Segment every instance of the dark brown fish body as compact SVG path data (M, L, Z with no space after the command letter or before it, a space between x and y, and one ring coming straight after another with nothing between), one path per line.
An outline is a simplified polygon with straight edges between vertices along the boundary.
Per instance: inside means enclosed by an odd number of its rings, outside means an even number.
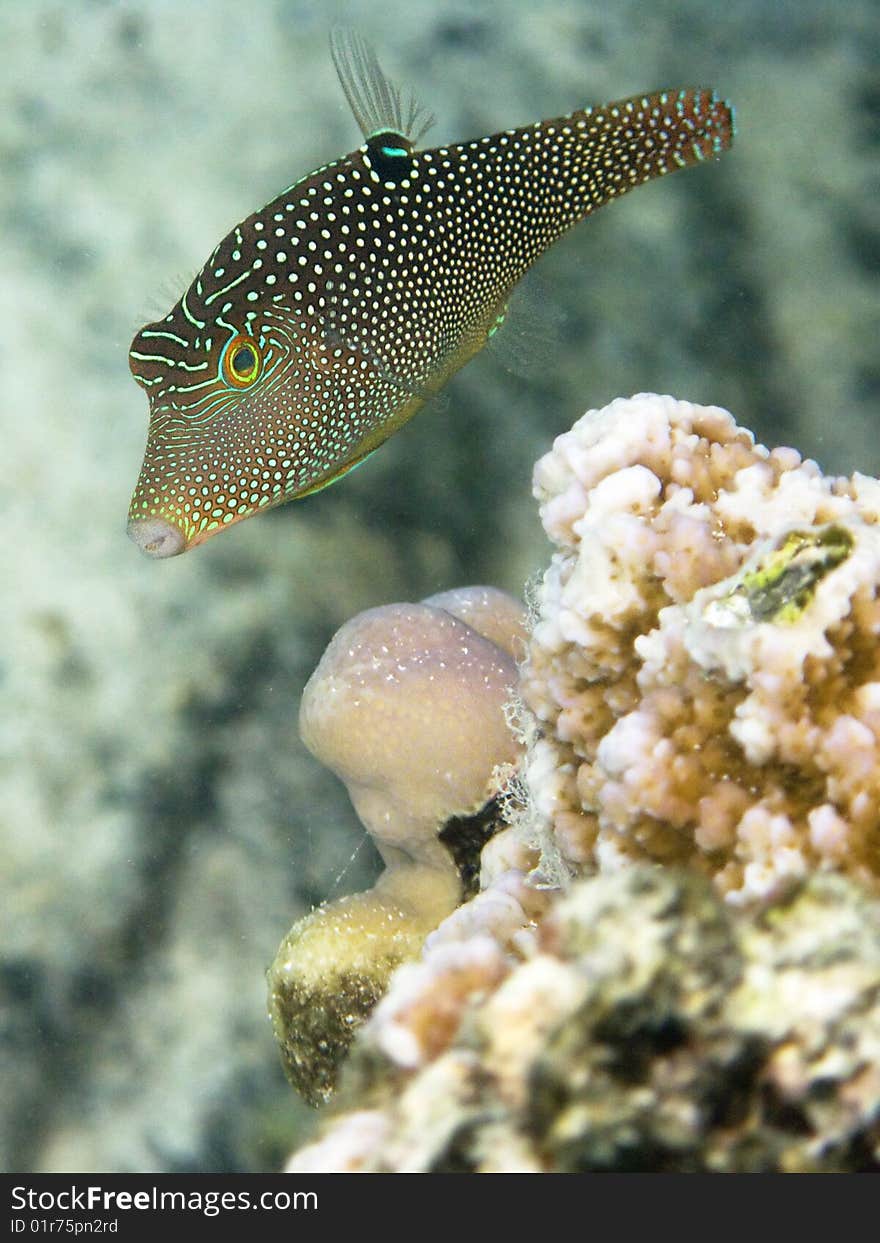
M446 148L418 151L406 135L386 128L370 137L360 149L306 177L242 223L218 246L192 285L166 318L141 330L132 344L131 368L150 396L151 418L146 455L129 514L129 533L152 556L174 555L264 507L305 495L337 479L391 435L483 345L498 325L511 290L541 253L569 227L609 200L656 176L719 154L731 143L731 110L708 92L689 90L635 98Z

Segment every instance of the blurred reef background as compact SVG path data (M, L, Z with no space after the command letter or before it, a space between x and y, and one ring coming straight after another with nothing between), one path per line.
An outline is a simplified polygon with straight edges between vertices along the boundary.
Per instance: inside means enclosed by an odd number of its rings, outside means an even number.
M375 4L269 0L256 4L2 0L0 143L2 358L0 722L0 1168L37 1171L272 1170L306 1133L312 1116L285 1084L265 1009L265 971L289 925L316 901L366 886L378 868L341 787L307 755L295 732L299 693L333 631L356 611L476 581L515 591L549 559L530 489L531 464L584 410L645 389L724 406L769 446L791 443L830 471L880 473L878 329L880 325L880 8L875 0L734 0L722 8L705 0L573 0ZM327 33L337 19L355 25L375 44L385 69L438 114L431 144L469 138L657 87L708 83L737 106L738 140L723 161L641 189L575 230L543 260L497 341L448 386L445 396L340 487L256 518L180 559L150 564L124 536L125 516L146 440L146 399L129 377L126 350L137 327L168 308L227 229L301 175L360 142L329 60Z

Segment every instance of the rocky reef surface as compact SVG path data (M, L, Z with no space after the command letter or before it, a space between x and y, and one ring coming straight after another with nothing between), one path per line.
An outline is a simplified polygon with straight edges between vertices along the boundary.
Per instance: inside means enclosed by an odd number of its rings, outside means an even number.
M685 871L642 865L576 882L539 923L535 947L525 960L513 961L488 934L428 950L420 964L401 969L358 1041L344 1079L336 1116L325 1121L322 1136L290 1158L290 1171L499 1172L814 1172L880 1171L880 903L840 876L814 876L793 898L754 920L731 914L703 877Z

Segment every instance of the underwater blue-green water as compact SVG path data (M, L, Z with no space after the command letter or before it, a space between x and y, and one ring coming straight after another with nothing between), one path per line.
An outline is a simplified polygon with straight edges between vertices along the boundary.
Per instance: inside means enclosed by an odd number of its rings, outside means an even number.
M4 370L0 501L4 524L0 627L0 994L2 1004L0 1168L23 1170L244 1170L277 1168L311 1120L282 1078L265 1011L264 971L289 924L315 901L361 887L378 867L340 787L305 754L295 731L299 692L335 628L358 610L481 580L518 593L549 556L529 491L532 462L584 410L644 389L726 406L767 444L793 444L830 471L880 473L877 267L880 11L876 2L697 0L406 3L226 2L6 0L1 6L0 208ZM660 87L709 84L737 106L738 139L722 160L639 189L559 241L525 285L496 341L451 382L443 395L347 480L307 501L260 515L172 562L150 563L125 537L125 516L146 439L146 399L128 374L128 344L138 327L166 311L229 228L297 178L361 142L328 57L328 31L342 19L371 39L391 77L413 86L438 119L428 141L438 146Z

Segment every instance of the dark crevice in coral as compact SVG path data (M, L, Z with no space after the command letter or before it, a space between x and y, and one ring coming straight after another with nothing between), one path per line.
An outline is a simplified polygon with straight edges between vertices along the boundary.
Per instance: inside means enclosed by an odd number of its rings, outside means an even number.
M854 1136L840 1153L838 1168L842 1171L857 1173L880 1173L880 1121L869 1131L863 1131Z
M700 1168L696 1155L645 1137L635 1141L629 1140L622 1134L602 1134L597 1131L558 1145L554 1157L554 1169L563 1173L638 1173L695 1172Z
M476 1172L476 1165L473 1149L475 1137L479 1134L479 1124L476 1120L457 1129L449 1143L432 1165L428 1172L440 1174L468 1174Z
M674 1014L649 1016L647 1020L634 1009L621 1005L609 1017L595 1026L594 1035L596 1041L606 1045L609 1057L605 1070L615 1079L624 1084L635 1084L647 1079L651 1065L657 1057L671 1052L687 1042L688 1032L680 1018Z
M477 812L469 816L451 817L440 831L437 838L448 848L461 878L464 901L479 893L480 864L481 852L486 843L498 832L508 826L502 816L499 797L494 797Z
M766 1043L756 1038L744 1042L741 1046L731 1043L732 1055L715 1056L707 1063L706 1076L701 1095L706 1129L731 1129L741 1125L751 1110L755 1084L765 1060L767 1049Z
M761 1102L763 1117L769 1126L785 1133L802 1137L812 1135L814 1130L804 1109L792 1101L783 1100L772 1085L764 1085L761 1094Z

